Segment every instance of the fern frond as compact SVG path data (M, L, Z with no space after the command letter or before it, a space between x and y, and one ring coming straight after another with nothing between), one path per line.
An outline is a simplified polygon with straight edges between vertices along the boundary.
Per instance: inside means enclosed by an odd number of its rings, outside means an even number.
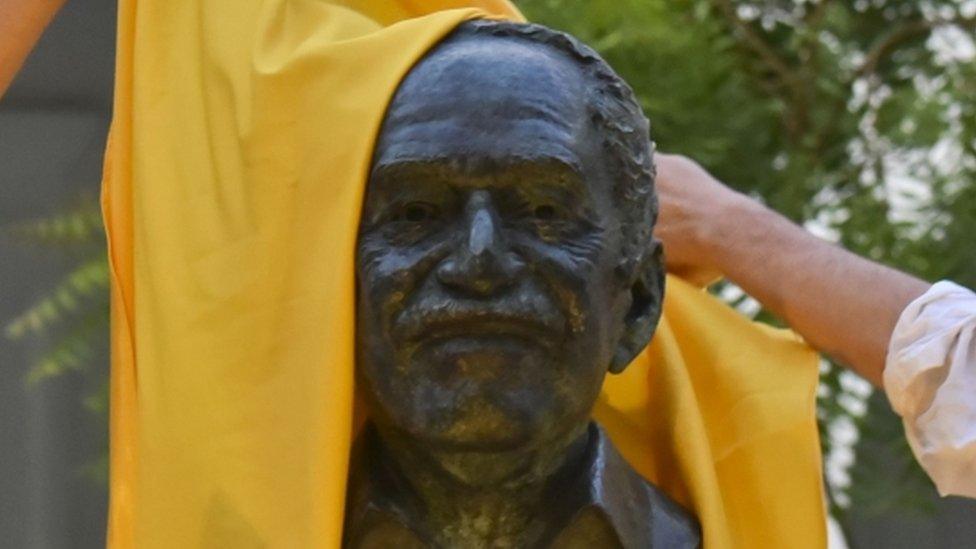
M29 334L45 333L51 326L77 310L80 302L97 294L103 294L109 283L109 275L107 259L104 253L100 252L94 257L88 259L73 269L56 285L54 289L25 311L5 324L5 333L9 339L19 339Z
M93 344L86 338L66 338L40 360L33 365L28 372L27 377L28 384L35 384L45 379L58 376L70 370L82 370L84 362L93 356Z
M109 476L108 472L109 466L109 456L107 451L95 458L85 463L79 470L80 475L88 479L97 485L104 486L108 485Z
M106 416L109 408L109 385L108 380L105 380L96 391L84 397L82 403L85 408L92 413L101 416Z
M43 380L63 374L69 371L79 371L85 369L89 361L94 358L98 340L93 336L104 331L105 322L104 313L100 308L78 323L70 333L58 339L57 343L31 365L26 378L28 384L35 384Z
M102 221L97 200L93 199L83 200L77 207L64 212L60 212L47 217L41 218L10 226L7 230L11 236L31 243L57 247L74 246L81 244L91 244L100 243L104 237Z

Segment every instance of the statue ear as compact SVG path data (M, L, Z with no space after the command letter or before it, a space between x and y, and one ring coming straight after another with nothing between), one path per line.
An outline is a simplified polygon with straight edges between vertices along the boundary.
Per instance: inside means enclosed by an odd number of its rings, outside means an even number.
M661 242L654 238L651 250L637 268L635 280L631 288L631 304L624 321L624 329L608 371L615 374L622 372L626 367L649 343L660 319L664 294L665 270Z

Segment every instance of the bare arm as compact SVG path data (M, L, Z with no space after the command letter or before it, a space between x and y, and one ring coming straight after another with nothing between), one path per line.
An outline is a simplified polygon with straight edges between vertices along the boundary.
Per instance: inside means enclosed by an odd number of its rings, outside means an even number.
M13 79L49 22L63 5L66 0L0 0L0 98L2 98Z
M815 237L775 212L721 184L693 161L677 155L658 154L654 157L658 171L657 185L661 203L661 214L657 234L663 242L669 269L678 274L702 279L715 272L723 274L784 320L813 346L837 359L880 388L888 344L895 325L905 307L929 288L929 284L911 276L865 259Z

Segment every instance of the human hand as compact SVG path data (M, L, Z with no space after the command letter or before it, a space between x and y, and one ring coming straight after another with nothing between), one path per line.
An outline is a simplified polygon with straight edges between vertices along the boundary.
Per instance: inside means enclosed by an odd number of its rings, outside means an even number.
M681 155L657 153L653 156L657 172L656 187L660 205L660 213L654 234L662 241L668 271L693 283L704 286L722 276L722 269L717 261L716 246L721 246L726 224L736 222L736 211L752 205L750 199L724 185L713 177L695 161Z

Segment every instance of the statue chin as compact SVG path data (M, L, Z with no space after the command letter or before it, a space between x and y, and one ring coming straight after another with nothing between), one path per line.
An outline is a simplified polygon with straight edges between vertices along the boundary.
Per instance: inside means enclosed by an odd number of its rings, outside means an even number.
M457 483L473 488L497 487L503 485L512 485L519 480L531 477L532 462L529 454L525 454L523 459L498 459L499 454L481 451L451 451L449 452L439 452L436 456L437 464L443 472Z
M514 410L503 395L493 399L492 391L474 389L471 395L456 395L452 403L444 409L427 408L423 411L424 417L418 421L410 422L409 435L421 441L432 450L439 452L462 452L497 453L517 451L534 445L539 437L547 431L543 418L539 417L539 410ZM533 417L525 417L527 413Z
M411 358L411 371L424 372L446 385L453 385L450 390L455 391L472 382L488 385L508 384L519 387L532 377L543 375L559 365L553 363L553 352L536 342L503 334L479 334L440 339L421 345Z
M553 388L562 369L536 347L472 338L453 340L430 346L412 357L406 369L411 375L395 376L398 389L410 398L386 399L392 404L388 410L393 423L413 436L444 450L455 450L489 452L506 452L539 443L544 436L558 426L556 411L574 406L574 399L564 403Z

